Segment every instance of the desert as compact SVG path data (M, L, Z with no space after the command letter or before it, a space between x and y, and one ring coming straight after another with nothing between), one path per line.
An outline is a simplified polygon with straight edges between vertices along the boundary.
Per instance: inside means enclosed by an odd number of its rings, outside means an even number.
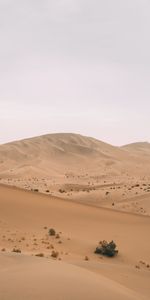
M150 31L150 0L29 0L0 0L0 300L150 300Z
M15 299L50 299L95 299L149 299L150 293L149 281L150 275L150 251L149 230L150 226L149 185L150 171L148 167L149 155L149 144L125 146L120 148L109 145L94 139L74 134L54 134L0 145L1 164L0 183L0 276L1 280L0 299L4 300ZM112 258L94 253L97 245L102 240L115 241L119 251L117 256ZM50 228L54 228L55 234L51 236L49 232ZM136 161L140 161L140 165Z

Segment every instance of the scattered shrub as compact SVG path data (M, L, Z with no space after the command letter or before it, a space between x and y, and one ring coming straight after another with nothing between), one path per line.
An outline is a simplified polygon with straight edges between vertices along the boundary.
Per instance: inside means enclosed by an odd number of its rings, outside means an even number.
M21 250L16 248L15 248L11 251L17 253L21 253Z
M58 257L59 253L58 252L53 250L51 254L51 257L56 258Z
M65 193L66 191L62 189L59 189L60 194L61 193Z
M85 256L85 261L89 261L89 257L87 256Z
M109 244L108 242L104 240L105 241L100 241L99 245L100 244L96 249L95 252L97 254L101 254L106 256L111 257L115 256L118 252L118 250L116 250L116 243L115 245L114 241L111 241Z
M43 253L39 253L34 256L40 257L44 257L44 254Z
M140 266L139 265L135 265L135 268L140 269Z
M2 248L1 251L4 252L7 250L4 248Z
M60 235L58 234L56 234L56 239L59 239L60 237Z
M51 236L55 236L56 234L56 233L55 229L51 228L49 230L49 235Z

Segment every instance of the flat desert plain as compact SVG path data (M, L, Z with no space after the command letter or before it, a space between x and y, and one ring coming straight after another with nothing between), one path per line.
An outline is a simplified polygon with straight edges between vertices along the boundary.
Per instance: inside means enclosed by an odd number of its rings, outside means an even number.
M115 147L94 139L73 134L53 134L11 143L0 146L0 296L0 300L47 299L63 300L78 299L106 300L111 299L117 300L124 299L146 300L150 299L150 240L149 236L150 228L150 147L149 143L138 143L120 147ZM101 240L115 240L119 254L112 258L93 253ZM53 236L49 235L49 228L54 228L57 233Z

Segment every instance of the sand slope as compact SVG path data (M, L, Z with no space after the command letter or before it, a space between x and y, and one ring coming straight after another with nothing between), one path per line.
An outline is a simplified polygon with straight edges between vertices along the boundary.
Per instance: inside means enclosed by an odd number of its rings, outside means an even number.
M150 268L146 266L150 265L150 243L149 238L150 218L145 216L141 216L130 214L73 203L58 198L21 190L12 187L0 186L0 248L7 251L1 252L0 259L0 276L1 280L0 293L0 299L6 300L12 299L13 294L15 299L20 299L20 295L23 295L24 299L41 299L41 294L48 300L51 294L54 299L129 299L149 299L150 295L149 279L150 273ZM114 239L118 245L119 251L119 256L113 259L99 257L93 253L99 241L104 239L110 240ZM57 232L60 232L60 238L50 237L47 234L50 227L55 228ZM53 250L58 251L59 255L57 260L52 260L51 255ZM23 252L20 254L14 254L11 252L13 248L19 248ZM42 252L44 254L44 258L37 258L35 255ZM85 261L85 256L88 256L89 261Z
M112 146L96 139L75 134L52 134L10 143L4 145L0 145L0 170L1 174L19 175L25 174L27 172L37 174L41 174L41 172L48 175L61 174L68 170L73 171L85 169L96 172L94 167L96 167L98 172L101 167L101 174L104 169L106 173L114 172L114 174L120 173L123 169L127 170L131 170L130 164L133 165L137 162L134 157L134 151L129 152L130 146L121 148ZM143 158L143 164L144 162L144 156Z
M7 256L0 257L0 264L3 260L3 265L0 271L1 284L0 291L0 299L2 300L17 299L15 300L26 299L32 300L51 299L59 300L62 299L67 300L74 299L72 300L80 299L97 300L101 299L106 300L110 299L121 300L138 300L138 295L132 291L104 277L80 268L60 262L52 261L47 262L39 259L23 257ZM144 297L139 298L144 300Z
M0 182L6 184L17 186L29 190L35 190L52 195L74 201L92 205L105 207L147 215L150 215L150 147L149 143L137 143L121 147L115 147L92 138L70 133L52 134L14 142L3 145L0 145ZM143 201L143 197L147 199Z

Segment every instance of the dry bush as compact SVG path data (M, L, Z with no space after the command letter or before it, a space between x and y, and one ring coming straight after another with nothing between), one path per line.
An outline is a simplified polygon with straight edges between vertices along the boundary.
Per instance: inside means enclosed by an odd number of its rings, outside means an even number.
M104 241L100 241L99 246L96 248L95 253L97 254L101 254L106 256L111 257L115 256L118 252L118 250L116 250L116 243L115 245L114 241L111 241L109 244L107 241L103 240Z
M89 261L89 257L87 256L86 255L84 260L86 261Z
M59 189L59 192L62 193L66 193L66 191L62 189Z
M59 239L60 237L60 235L58 234L56 234L56 239Z
M12 252L19 253L21 253L21 251L18 247L18 250L17 248L13 248Z
M59 256L59 252L53 250L51 254L51 257L56 258Z
M34 256L40 257L44 257L44 254L43 253L39 253Z
M4 252L7 250L4 248L2 248L1 251Z
M51 236L55 236L56 234L56 233L55 229L51 228L49 230L49 235Z

